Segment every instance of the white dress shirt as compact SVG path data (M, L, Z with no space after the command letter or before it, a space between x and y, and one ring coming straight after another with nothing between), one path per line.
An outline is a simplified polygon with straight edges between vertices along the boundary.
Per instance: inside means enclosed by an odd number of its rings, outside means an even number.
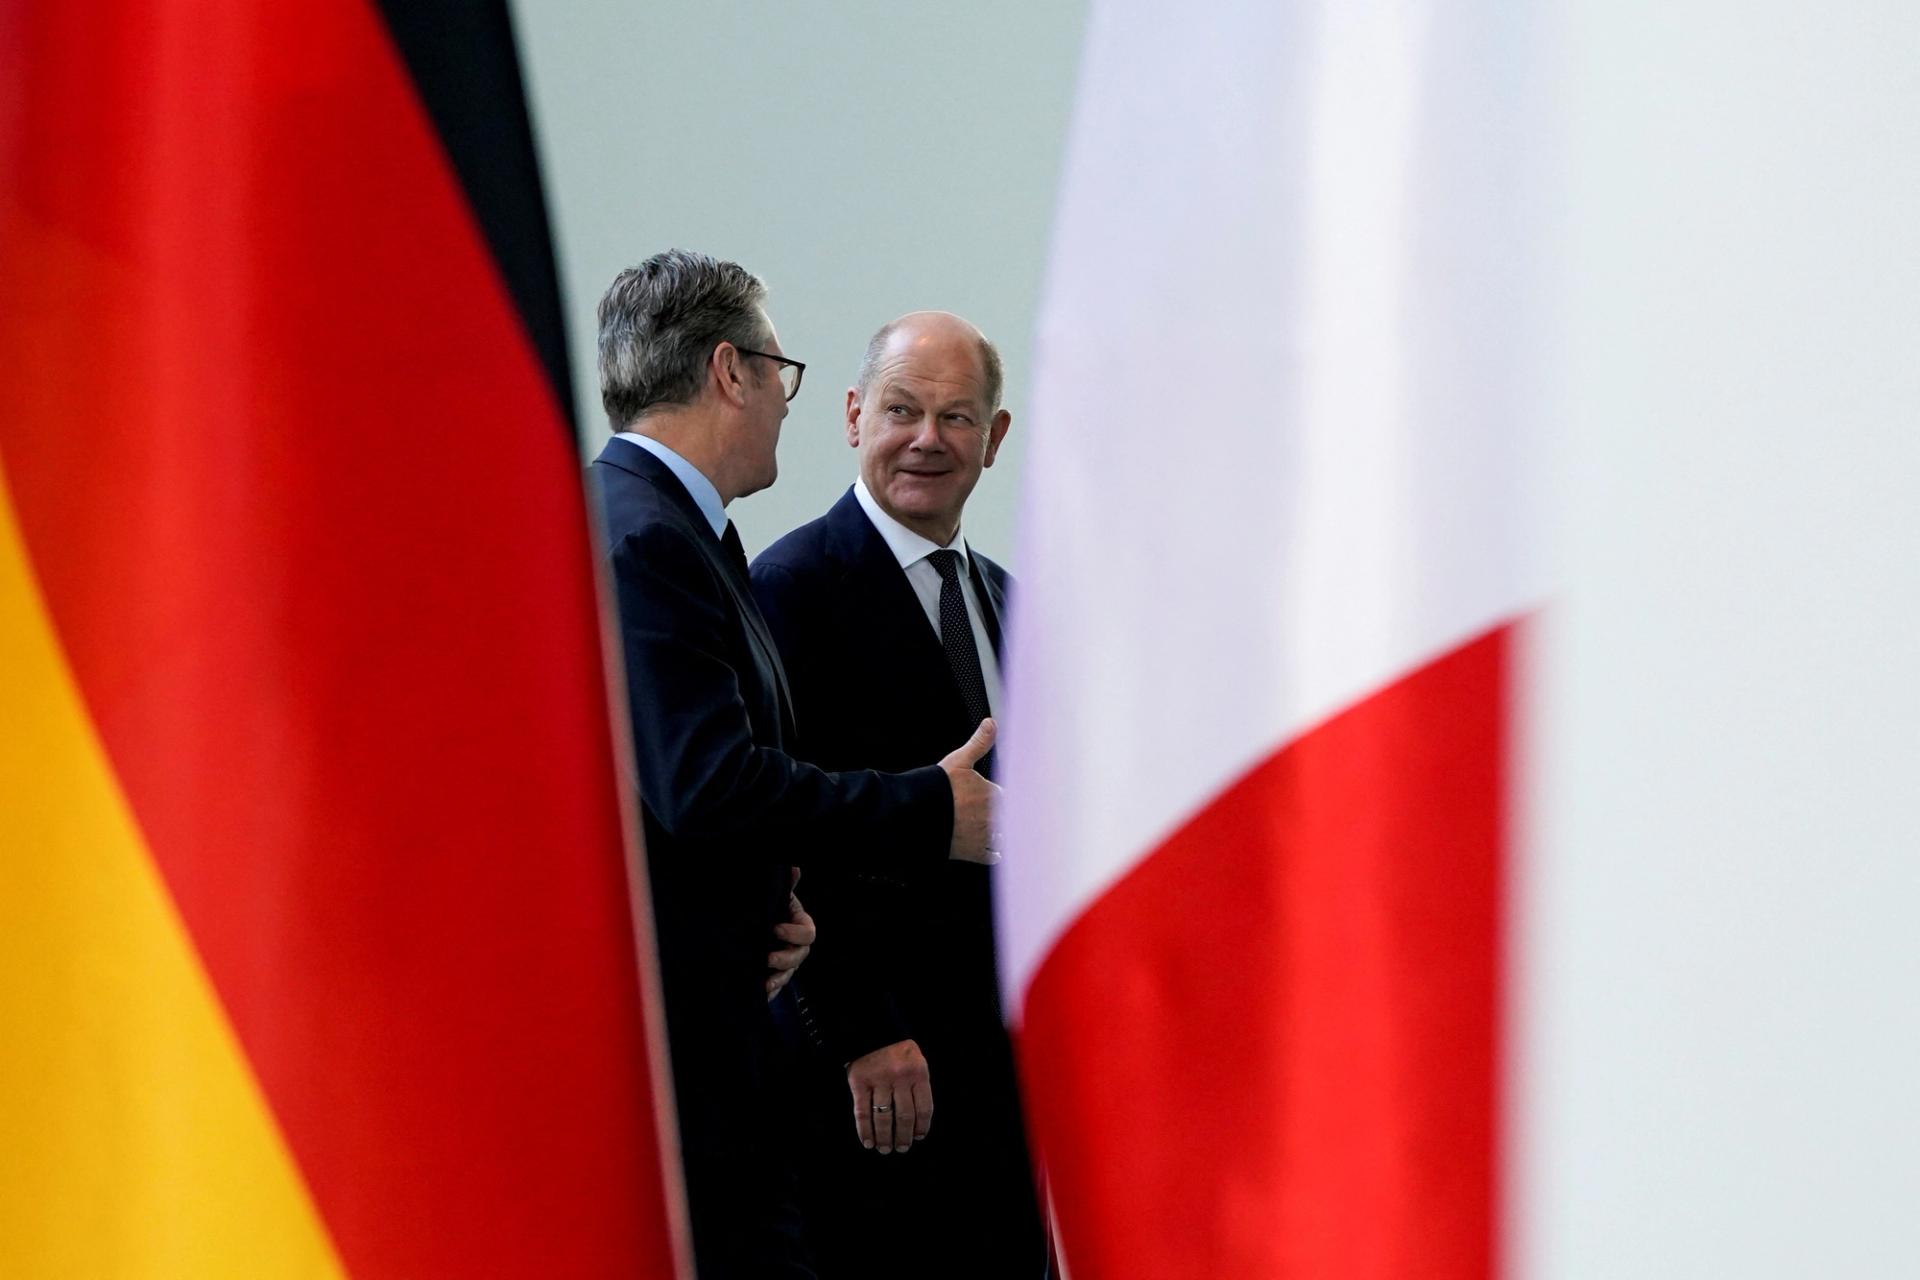
M967 549L957 530L951 548L944 548L901 524L881 509L863 482L857 478L853 486L856 499L899 563L933 630L937 642L941 637L939 606L942 583L941 575L927 557L936 550L951 549L959 554L959 581L980 663L990 714L998 717L1001 706L1000 673L972 577Z

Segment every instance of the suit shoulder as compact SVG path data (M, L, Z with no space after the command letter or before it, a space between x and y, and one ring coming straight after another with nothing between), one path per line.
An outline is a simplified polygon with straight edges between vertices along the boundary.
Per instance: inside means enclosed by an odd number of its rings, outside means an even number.
M802 577L825 571L831 560L828 544L828 518L822 516L797 527L775 541L752 562L752 573L757 581L764 570L779 572L795 577Z
M646 478L597 460L588 469L591 493L598 501L604 538L611 548L634 536L678 538L692 541L696 532L685 512L653 483Z
M620 520L609 518L604 534L616 581L624 586L636 573L645 578L701 582L705 589L718 590L721 574L717 544L707 529L697 529L671 503L647 504L624 512Z
M754 560L750 572L755 599L783 647L795 646L816 633L840 606L842 580L846 571L837 554L827 516L797 527L771 545Z
M996 561L969 545L968 552L978 560L984 573L988 579L1004 590L1009 589L1015 584L1010 574Z

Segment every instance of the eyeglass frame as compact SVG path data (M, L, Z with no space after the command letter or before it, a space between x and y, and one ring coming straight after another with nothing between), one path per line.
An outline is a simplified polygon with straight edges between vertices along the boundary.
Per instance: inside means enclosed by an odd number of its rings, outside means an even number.
M775 361L778 365L794 367L797 371L794 387L784 397L789 404L797 394L803 381L806 363L771 353L742 347L735 345L735 350L744 355L757 356Z

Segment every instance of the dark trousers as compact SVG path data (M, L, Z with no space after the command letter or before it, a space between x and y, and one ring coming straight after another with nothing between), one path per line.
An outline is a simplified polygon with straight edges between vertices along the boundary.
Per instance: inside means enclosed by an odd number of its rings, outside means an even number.
M794 1175L794 1154L800 1143L794 1095L800 1063L795 1049L770 1027L752 1072L700 1069L675 1061L683 1167L698 1280L818 1280L805 1240Z

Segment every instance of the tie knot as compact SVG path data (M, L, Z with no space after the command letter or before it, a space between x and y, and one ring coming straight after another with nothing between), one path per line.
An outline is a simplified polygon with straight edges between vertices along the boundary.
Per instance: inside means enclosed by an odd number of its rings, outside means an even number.
M958 575L959 552L949 549L942 549L930 553L928 558L933 564L943 581L956 583Z

